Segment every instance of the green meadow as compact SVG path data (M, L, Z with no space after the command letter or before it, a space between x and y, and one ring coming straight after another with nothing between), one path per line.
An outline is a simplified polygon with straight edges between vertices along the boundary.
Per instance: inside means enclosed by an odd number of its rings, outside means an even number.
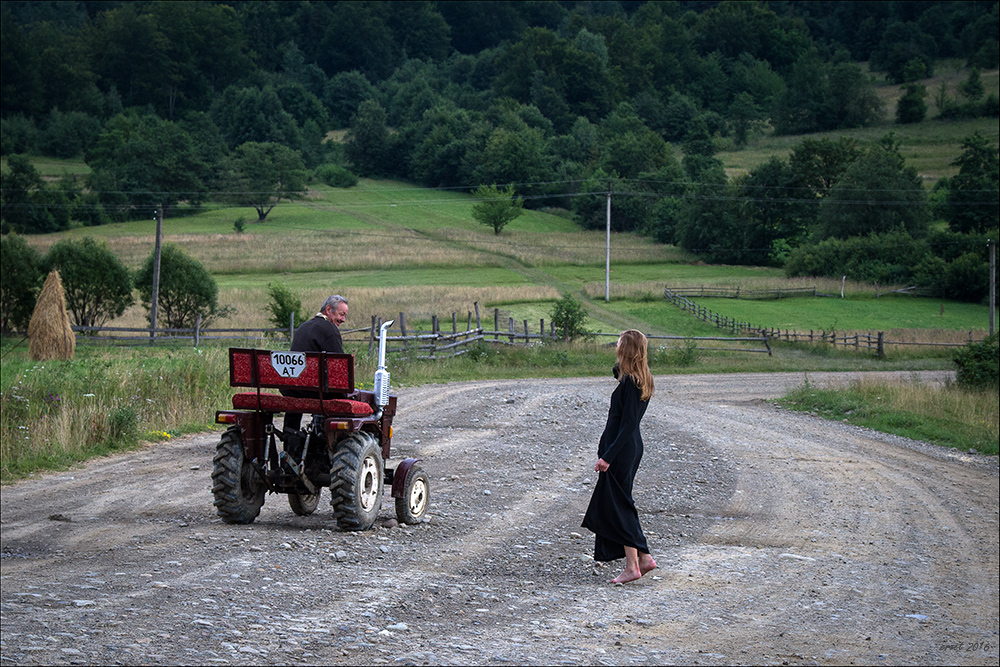
M554 302L567 292L585 304L588 331L612 334L631 327L658 336L701 337L725 334L663 300L663 287L723 286L750 289L810 287L838 297L801 297L770 301L705 298L696 301L719 314L763 327L809 331L885 331L892 340L929 340L952 343L983 337L988 329L986 306L886 294L894 286L877 286L823 279L788 279L775 268L705 265L686 252L632 233L610 236L610 283L605 282L606 233L580 230L564 210L527 211L498 235L473 220L471 196L453 190L431 190L393 181L364 179L348 191L314 184L305 198L279 204L262 223L253 210L210 204L181 208L163 222L164 242L176 244L205 265L219 284L219 303L232 313L210 325L222 328L268 328L268 285L281 284L293 290L309 312L332 292L351 299L347 329L368 327L372 318L393 319L405 312L409 328L428 328L436 315L448 329L454 312L461 328L477 303L485 328L492 328L495 308L503 329L512 318L520 331L525 320L533 332L550 319ZM80 345L74 361L37 363L30 360L24 341L4 338L1 372L0 477L5 483L39 470L65 467L95 455L212 427L212 415L229 400L225 348L232 344L278 347L288 344L286 338L209 342L197 349L181 344L127 349ZM726 351L707 341L651 340L650 362L654 373L952 369L951 348L889 347L886 358L830 346L772 342L773 355ZM605 375L615 359L610 337L517 349L478 348L464 357L430 362L391 361L395 386L489 378ZM976 402L953 393L945 400L907 398L897 409L920 422L905 433L954 446L996 451L996 402L962 412L952 405ZM955 171L950 162L961 152L960 139L977 128L996 142L997 122L983 119L942 124L930 121L901 129L891 125L857 132L857 137L874 139L892 129L929 183ZM132 269L138 268L154 248L155 221L140 220L27 238L43 253L61 238L100 237ZM785 155L802 137L757 139L747 150L720 155L728 168L748 170L774 155ZM36 163L48 179L88 171L80 161L43 160ZM372 376L375 364L364 343L347 343L357 357L359 383ZM146 327L146 310L135 304L111 326ZM810 404L809 410L836 416L837 395L818 398L829 409ZM953 420L962 418L978 430L949 441L949 433L966 433ZM882 429L877 414L864 424ZM245 230L238 234L233 224L242 217ZM940 404L949 414L932 413Z

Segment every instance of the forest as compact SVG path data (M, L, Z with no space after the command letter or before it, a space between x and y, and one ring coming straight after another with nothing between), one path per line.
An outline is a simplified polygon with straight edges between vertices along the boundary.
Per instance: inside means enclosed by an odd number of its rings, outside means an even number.
M956 176L940 179L930 191L903 158L891 132L875 142L809 137L810 133L870 126L892 116L901 125L925 121L931 94L940 120L999 116L1000 101L983 87L980 73L998 69L1000 3L971 0L944 2L555 2L529 1L153 2L3 2L0 47L0 151L5 157L2 188L2 231L30 235L150 216L218 202L254 207L261 222L276 202L303 193L310 178L346 188L359 177L399 179L426 187L472 191L484 185L504 185L525 208L566 208L583 229L604 228L606 192L614 193L613 230L639 233L702 255L706 262L784 267L789 275L840 275L848 265L860 280L920 285L950 298L981 302L988 292L986 239L998 236L998 148L978 133L965 137ZM716 153L740 148L764 135L803 135L787 158L773 158L743 174L728 175ZM83 158L91 172L84 178L42 179L30 157ZM928 90L924 83L945 59L962 61L970 74L955 90ZM896 109L888 109L874 91L875 74L905 90Z

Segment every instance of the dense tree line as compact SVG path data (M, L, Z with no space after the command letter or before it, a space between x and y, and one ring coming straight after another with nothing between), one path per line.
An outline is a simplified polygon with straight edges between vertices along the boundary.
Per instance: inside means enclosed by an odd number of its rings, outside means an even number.
M775 159L732 181L714 156L720 146L740 146L761 131L798 134L871 125L887 114L858 61L910 88L895 116L900 123L922 120L930 93L944 117L997 114L997 97L984 95L977 69L998 66L998 2L936 2L457 2L19 2L7 0L0 7L0 149L10 160L3 178L3 227L29 233L149 215L153 209L220 199L255 207L261 221L277 200L299 194L310 171L329 182L350 184L356 176L403 178L429 187L507 185L526 207L571 206L581 227L603 226L605 192L615 192L611 223L616 230L641 232L704 254L710 261L781 265L800 248L875 233L925 237L931 217L942 217L962 233L979 233L983 197L995 199L996 181L979 165L928 197L889 136L872 146L805 139L786 160ZM93 172L85 182L43 183L20 153L83 157ZM927 91L919 82L932 74L940 58L962 58L974 73L959 91ZM979 143L995 162L964 155L969 164L995 164L996 149ZM345 143L325 140L331 130L347 130Z

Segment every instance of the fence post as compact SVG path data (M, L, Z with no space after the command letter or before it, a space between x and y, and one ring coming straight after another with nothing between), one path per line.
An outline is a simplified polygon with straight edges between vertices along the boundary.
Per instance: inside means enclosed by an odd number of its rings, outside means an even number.
M513 317L509 317L508 329L510 336L510 342L513 344L515 341L515 329Z
M474 306L476 319L476 324L477 330L481 329L480 311L478 302L474 302Z
M457 312L453 311L453 335L457 335Z
M408 357L409 349L409 341L407 337L407 331L406 327L405 314L402 312L399 313L399 318L401 334L403 341L405 352Z
M200 312L197 317L195 330L194 341L194 346L198 347L200 339L200 328L202 320L202 315Z
M525 345L527 346L530 341L529 336L529 332L528 321L526 318L523 322L525 338Z
M289 340L291 341L294 335L295 325L295 312L293 309L290 314L289 331Z
M884 350L884 332L880 331L878 332L877 349L877 356L880 358L884 358L885 355Z
M374 344L376 332L376 316L372 314L371 321L371 326L370 330L368 351L369 357L373 352L374 348Z
M499 309L495 307L494 312L494 339L497 340L499 339Z
M545 334L544 319L545 318L541 318L540 321L540 337L544 339Z
M432 359L436 359L436 348L438 340L439 330L439 319L435 314L432 318L432 347L430 355Z

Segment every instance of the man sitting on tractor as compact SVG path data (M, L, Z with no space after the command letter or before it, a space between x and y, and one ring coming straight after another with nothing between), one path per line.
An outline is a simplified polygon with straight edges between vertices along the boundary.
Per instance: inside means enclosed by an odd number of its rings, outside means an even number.
M294 334L290 351L343 353L342 337L338 327L345 322L348 312L348 300L341 295L332 295L327 298L317 314L297 328ZM284 416L284 433L296 433L300 428L302 413L289 413ZM316 393L292 390L280 390L283 395L302 398L318 397Z

